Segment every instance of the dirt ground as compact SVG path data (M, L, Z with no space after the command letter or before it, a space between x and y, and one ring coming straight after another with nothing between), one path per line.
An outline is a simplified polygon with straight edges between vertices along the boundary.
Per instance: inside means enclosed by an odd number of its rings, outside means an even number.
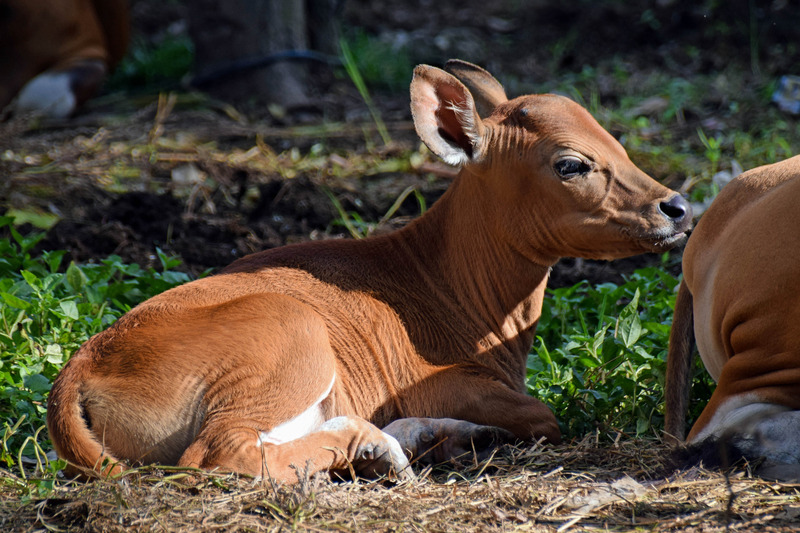
M345 210L377 223L410 187L430 206L447 188L454 172L420 149L410 119L407 94L376 88L373 95L394 142L383 146L360 96L345 77L327 76L317 91L322 113L314 120L279 117L259 109L182 92L173 99L153 94L105 94L70 121L50 122L18 117L0 124L0 206L58 217L39 249L67 249L73 261L94 261L113 254L146 267L158 265L155 246L183 258L183 268L195 274L225 265L241 255L288 243L322 238L352 238L330 196ZM795 527L800 516L798 487L755 479L744 468L729 477L696 469L674 473L665 466L666 447L624 438L616 444L581 441L558 447L506 448L487 463L421 472L418 482L392 488L373 483L340 484L318 481L291 490L222 476L209 476L193 487L181 473L147 470L113 482L62 486L49 498L18 501L14 487L17 473L1 472L0 529L19 531L50 529L95 531L148 530L549 531L588 530L785 531ZM639 80L659 71L690 79L693 75L736 68L753 77L788 72L799 63L785 44L795 40L800 14L786 2L692 2L681 0L618 2L575 1L405 2L350 0L345 4L344 21L393 42L406 42L413 61L439 65L454 56L487 66L514 93L562 74L622 63ZM551 286L614 280L640 266L660 263L660 257L646 256L609 263L565 259L554 269ZM135 2L134 17L138 33L154 40L183 20L182 3ZM419 214L419 199L410 193L397 211L374 231L388 230ZM694 135L698 125L715 116L718 103L711 102L697 114L687 115L677 134ZM596 89L604 105L613 107L620 97L601 77ZM688 177L686 173L655 176L675 188ZM732 128L746 126L749 111L744 109ZM758 41L758 73L753 64L753 35ZM410 151L419 154L410 166L399 164ZM627 474L632 482L611 487Z

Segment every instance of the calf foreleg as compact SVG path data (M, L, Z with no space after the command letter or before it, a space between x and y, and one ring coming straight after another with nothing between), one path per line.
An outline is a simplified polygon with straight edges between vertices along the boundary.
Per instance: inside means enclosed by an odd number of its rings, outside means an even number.
M407 413L425 418L404 418L390 424L383 430L399 439L402 447L414 457L418 457L430 451L432 461L448 460L470 451L484 452L503 442L511 441L515 437L529 442L543 438L552 443L560 443L560 431L555 417L549 408L537 399L512 389L505 382L493 377L491 371L470 365L462 365L440 370L406 392L402 400Z

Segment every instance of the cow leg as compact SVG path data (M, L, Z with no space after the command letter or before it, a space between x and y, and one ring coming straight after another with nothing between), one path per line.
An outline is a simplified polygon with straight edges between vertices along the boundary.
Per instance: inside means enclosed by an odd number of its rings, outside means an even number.
M320 471L348 471L351 467L356 474L366 477L389 476L403 480L411 475L407 460L396 440L365 420L354 416L342 416L328 420L316 430L302 437L280 444L272 443L267 436L250 425L236 425L235 421L225 421L205 426L194 442L186 451L179 461L179 466L194 467L210 470L232 471L292 484Z
M504 443L515 440L514 434L499 427L478 425L471 422L446 418L404 418L395 421L383 428L384 432L396 438L402 448L412 460L421 461L426 464L434 464L448 461L465 459L475 453L478 460L484 459L491 450Z
M747 457L765 458L765 462L762 467L771 471L773 476L789 476L783 479L797 481L800 476L800 411L793 410L780 412L766 418L752 422L746 433L740 435L736 443L737 447ZM794 468L788 468L781 472L781 467L786 467L793 464Z
M129 9L127 0L88 0L45 2L32 2L25 0L3 0L0 4L3 12L0 18L0 35L5 38L2 45L11 49L0 53L0 71L2 78L0 85L0 111L17 95L13 108L18 112L35 112L53 118L63 118L69 116L85 101L98 92L108 70L120 61L126 50L129 37Z
M551 410L540 401L526 394L514 390L498 378L494 378L489 370L465 365L452 367L436 372L406 392L402 399L407 414L431 418L448 418L470 422L479 426L493 426L510 433L521 440L534 441L543 437L551 443L560 443L560 430L556 419ZM447 436L465 444L471 439L485 440L492 431L455 425L448 422L435 423L423 422L417 432L417 437L404 438L405 443L429 436L432 430L434 435ZM411 434L408 424L397 430L400 435ZM495 432L493 438L504 439L505 432Z
M762 401L757 395L751 393L742 395L730 396L722 400L712 397L716 402L708 406L717 407L710 415L704 411L708 421L690 434L686 455L691 459L700 458L709 466L728 466L743 457L751 461L763 461L757 470L758 474L769 478L793 482L800 480L800 411L791 409L786 406Z
M49 70L33 78L21 89L17 97L15 108L18 112L40 112L52 118L66 118L73 114L77 108L97 92L105 79L106 67L100 59L85 59L76 61L64 67Z

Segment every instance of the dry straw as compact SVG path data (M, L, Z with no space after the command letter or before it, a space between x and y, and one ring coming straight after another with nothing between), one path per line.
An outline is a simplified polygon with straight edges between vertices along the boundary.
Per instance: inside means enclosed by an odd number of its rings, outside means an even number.
M622 439L614 444L599 444L593 436L579 442L558 446L503 447L485 461L440 465L419 470L416 480L398 485L379 481L333 482L321 476L292 487L277 487L271 483L221 474L203 474L191 482L193 472L148 468L134 470L118 479L83 483L60 482L48 498L22 501L12 488L21 481L5 471L0 516L0 530L17 531L44 529L118 531L129 530L206 531L549 531L782 531L795 527L800 519L800 485L778 484L751 477L745 467L727 476L701 469L670 471L666 466L667 447L655 442Z

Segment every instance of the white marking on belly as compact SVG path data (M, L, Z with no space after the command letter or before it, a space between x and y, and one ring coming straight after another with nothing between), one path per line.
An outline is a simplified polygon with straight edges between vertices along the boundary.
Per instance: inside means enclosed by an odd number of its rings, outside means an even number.
M325 420L320 405L330 394L336 378L335 373L327 389L315 402L304 411L295 417L279 425L267 432L260 432L258 443L259 447L262 443L279 444L286 443L306 435L317 429Z

